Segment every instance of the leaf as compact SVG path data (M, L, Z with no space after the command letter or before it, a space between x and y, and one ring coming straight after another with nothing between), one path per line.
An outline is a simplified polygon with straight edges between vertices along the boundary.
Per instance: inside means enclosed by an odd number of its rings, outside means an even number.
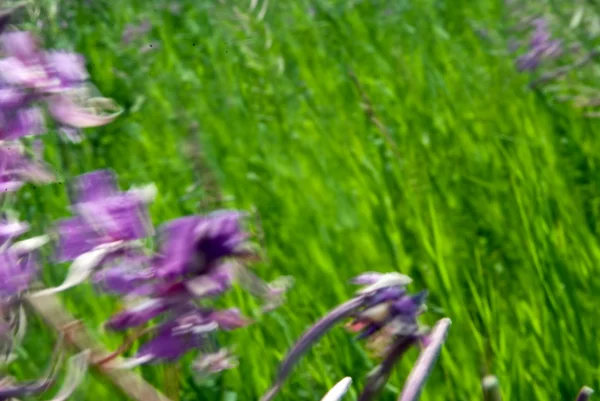
M17 254L22 255L27 254L41 247L49 242L50 238L46 235L43 235L20 241L15 243L11 246L11 250L16 252Z
M61 292L82 283L90 277L94 270L102 261L109 252L111 248L102 248L93 250L82 255L75 259L71 265L65 281L60 285L58 287L50 288L31 294L30 297L40 297Z

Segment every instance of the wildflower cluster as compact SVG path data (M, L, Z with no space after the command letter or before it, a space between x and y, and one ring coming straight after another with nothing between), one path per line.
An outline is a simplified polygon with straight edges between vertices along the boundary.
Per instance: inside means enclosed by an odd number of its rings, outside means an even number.
M268 304L280 302L286 288L286 281L278 281L271 285L264 283L244 268L243 259L254 254L241 225L242 213L235 211L220 211L204 216L187 216L164 223L158 230L159 248L154 252L143 247L143 240L152 236L154 232L146 208L156 192L152 186L119 192L114 173L107 170L100 170L77 177L78 195L72 207L77 216L58 222L59 246L57 252L57 261L73 261L69 274L62 285L37 292L32 296L41 296L65 290L82 282L91 277L96 286L103 291L121 296L129 307L112 317L106 324L107 329L118 331L141 328L154 319L162 317L162 322L143 332L154 334L152 339L141 346L137 355L125 364L129 367L162 360L173 361L183 356L187 351L198 349L205 351L195 366L211 371L217 371L235 365L223 350L205 352L213 347L209 337L217 330L230 330L246 326L251 321L243 317L237 309L216 310L204 304L206 300L222 294L230 288L235 277L251 289L259 287Z
M110 104L106 99L93 99L88 96L87 81L88 75L84 67L83 57L76 54L55 51L47 52L41 50L33 35L27 32L9 30L10 12L3 10L0 14L0 200L2 207L0 222L0 343L4 365L17 358L13 351L24 338L26 325L25 300L38 272L39 249L49 241L49 237L45 235L17 241L23 235L29 231L29 224L19 221L16 215L10 212L11 201L18 190L27 182L47 183L55 180L51 169L41 161L39 146L32 152L28 150L22 138L43 134L45 130L43 105L63 132L73 132L79 128L102 125L112 121L117 114L107 115L93 105ZM54 382L63 351L60 340L56 347L56 355L50 363L47 375L36 381L16 384L9 376L0 379L0 400L38 394L47 390ZM66 399L82 379L88 363L89 351L84 351L69 359L69 366L65 380L55 400Z

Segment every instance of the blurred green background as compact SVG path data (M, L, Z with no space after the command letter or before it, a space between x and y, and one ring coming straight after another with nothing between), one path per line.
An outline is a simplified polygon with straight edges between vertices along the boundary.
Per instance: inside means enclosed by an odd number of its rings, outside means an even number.
M428 324L445 315L454 321L447 343L422 396L423 401L481 400L481 372L497 374L505 400L563 400L573 398L582 384L599 387L599 231L598 123L527 88L528 77L517 73L502 36L504 12L501 1L429 0L247 0L111 0L77 1L40 0L29 12L48 48L74 49L86 56L92 80L104 95L115 99L126 111L116 122L99 129L86 130L83 143L61 145L55 135L45 135L46 158L66 178L98 168L112 167L119 175L122 188L154 181L160 192L151 210L155 225L169 219L222 206L253 210L260 219L268 262L255 267L266 280L289 274L297 279L285 305L250 327L230 334L223 340L236 345L241 366L210 381L196 381L186 368L147 367L140 370L148 380L182 400L255 400L269 387L281 358L294 341L318 317L354 293L348 279L362 271L397 271L413 276L412 290L430 290ZM347 399L355 399L366 375L376 365L341 327L325 337L296 368L278 400L318 401L330 386L348 374L356 381ZM20 192L21 214L41 233L54 219L69 215L65 186L59 183L43 187L28 187ZM114 349L120 338L102 334L100 326L117 307L113 299L83 285L62 295L69 308ZM37 373L51 351L52 337L36 335L44 330L32 322L21 360L13 367L21 378ZM74 395L73 400L119 400L122 396L100 377L91 375ZM381 399L394 400L416 356L413 351L395 372ZM252 315L259 304L240 290L224 299ZM148 19L152 29L126 45L120 39L128 24L138 25ZM56 284L63 279L67 266L46 266L45 283ZM174 371L181 385L173 386Z

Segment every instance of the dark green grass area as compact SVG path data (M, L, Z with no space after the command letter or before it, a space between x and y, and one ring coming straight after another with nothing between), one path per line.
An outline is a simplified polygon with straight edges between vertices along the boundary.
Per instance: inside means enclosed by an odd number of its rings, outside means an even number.
M309 324L355 291L346 281L363 270L398 271L414 277L413 290L429 289L427 324L444 315L453 320L448 342L422 396L422 401L481 400L479 384L483 368L498 375L505 400L563 400L572 398L583 383L599 388L600 293L598 223L600 193L598 124L527 89L527 77L516 73L500 35L503 19L500 1L369 0L260 1L252 11L249 1L183 0L176 15L158 1L136 0L60 1L42 9L50 19L45 29L47 47L73 48L87 57L93 81L104 95L115 99L126 111L113 125L87 131L83 144L61 147L53 136L46 137L46 158L67 177L106 166L117 170L123 188L154 181L160 192L151 210L155 223L200 211L199 203L215 193L193 185L211 178L200 167L195 151L200 148L224 195L233 198L223 205L259 212L269 262L256 267L265 279L290 274L297 279L285 305L248 328L227 336L240 356L240 366L211 382L197 383L182 369L181 400L254 400L267 389L285 352ZM325 337L297 368L278 399L316 401L337 381L348 374L356 380L348 399L355 398L374 363L341 327ZM39 231L53 219L68 215L65 185L55 184L41 188L29 187L21 193L23 218L29 218ZM67 306L92 328L98 328L116 306L110 297L96 295L91 288L82 287L63 294ZM117 400L119 396L97 377L87 379L74 400ZM394 375L381 400L394 400L417 354L411 353ZM150 19L154 29L128 47L120 43L124 27ZM227 303L235 303L251 314L257 303L241 291L228 296ZM164 368L143 368L144 376L164 389ZM59 283L67 269L62 266L46 267L46 283ZM119 339L111 335L105 343L115 348ZM350 76L358 77L363 94ZM141 52L149 43L156 49Z

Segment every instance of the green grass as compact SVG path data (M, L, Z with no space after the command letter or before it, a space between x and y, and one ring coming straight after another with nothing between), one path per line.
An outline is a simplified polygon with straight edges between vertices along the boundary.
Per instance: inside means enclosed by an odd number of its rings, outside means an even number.
M92 79L104 95L115 98L127 110L114 124L87 132L82 145L69 145L61 154L56 138L47 136L46 158L68 176L107 166L117 170L123 187L154 181L161 192L151 210L155 223L195 212L208 191L186 189L199 180L199 168L185 151L199 142L222 191L235 199L226 206L259 211L270 263L256 267L262 277L296 276L287 304L249 328L231 334L226 341L237 344L241 365L211 383L196 384L186 375L182 375L181 400L255 400L269 386L282 356L300 334L324 312L353 294L347 279L365 270L398 271L414 277L413 290L430 290L428 324L445 315L453 320L448 342L422 396L422 401L481 400L479 385L483 365L499 377L505 400L564 400L573 398L582 384L599 387L600 292L598 219L600 194L598 124L527 89L527 77L516 73L502 41L489 41L477 35L474 25L500 32L502 19L501 1L368 1L306 0L271 1L263 20L258 19L263 2L251 13L246 1L182 0L181 15L170 15L158 1L138 0L63 2L45 31L49 47L72 47L87 56ZM373 363L342 327L329 335L300 363L278 399L316 401L344 375L356 380L348 399L354 399ZM39 231L54 218L68 215L64 184L22 191L22 217L30 219ZM96 329L109 315L114 302L84 286L63 295L70 309ZM348 74L353 70L397 146L397 152L361 108L361 97ZM73 399L118 400L118 395L99 378L89 378ZM119 44L124 25L150 18L155 28L133 48ZM381 400L394 400L415 356L413 352L394 375ZM227 299L249 311L258 305L248 296L238 291ZM144 376L164 387L163 368L143 368ZM64 276L65 267L47 267L46 281L54 284ZM137 49L152 39L161 43L159 49L142 55ZM197 121L200 133L191 136L189 126ZM115 347L119 338L109 337L107 344ZM66 19L67 29L59 29L60 18ZM20 369L33 369L27 358ZM41 351L30 358L45 359Z

